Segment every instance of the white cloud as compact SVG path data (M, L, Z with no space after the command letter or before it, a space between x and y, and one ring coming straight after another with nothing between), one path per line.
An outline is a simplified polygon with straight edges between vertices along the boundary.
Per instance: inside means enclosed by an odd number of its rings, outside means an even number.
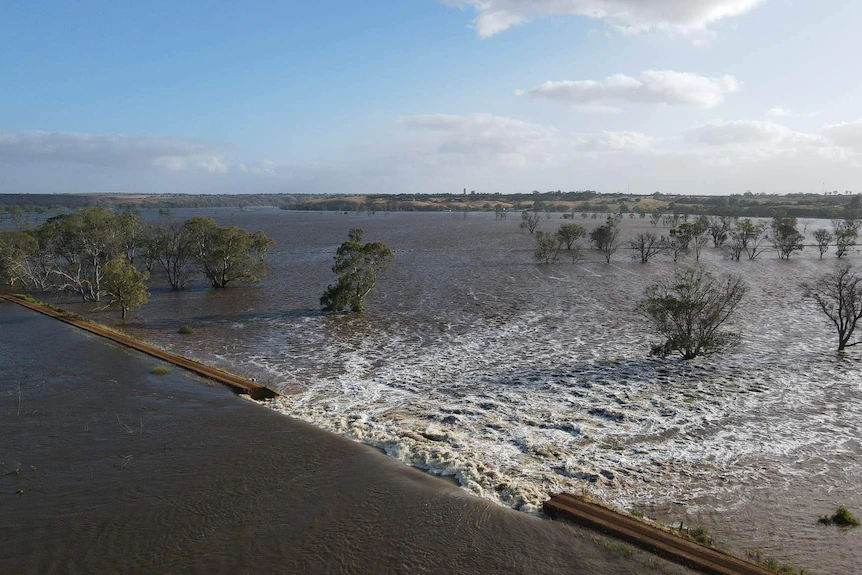
M657 30L686 35L706 32L711 25L721 20L743 14L761 4L766 0L442 0L447 4L462 7L471 7L476 14L473 26L481 38L488 38L512 27L543 17L556 14L572 15L603 20L624 31L635 33Z
M862 150L862 120L838 123L824 127L821 132L827 138L836 145L844 147Z
M139 168L154 167L175 171L198 170L211 173L225 173L229 168L219 154L216 146L209 143L170 137L146 135L100 134L69 132L27 131L15 132L0 132L0 162L27 163L72 163L113 168Z
M820 146L825 144L825 140L819 135L799 132L794 131L785 126L772 122L753 120L712 120L688 130L684 133L684 140L689 143L715 146L769 144L779 144L784 147L813 146Z
M794 115L792 111L788 109L780 107L774 107L766 112L766 116L771 119L777 119Z
M610 76L601 81L586 80L576 81L548 81L528 91L529 96L579 105L594 105L607 106L613 103L659 103L669 105L690 105L706 108L712 108L723 102L726 95L738 91L742 85L732 76L727 75L712 78L684 72L647 70L641 73L638 78L620 74Z
M461 164L478 161L482 163L508 167L524 168L546 163L549 155L558 143L559 135L556 128L505 117L486 114L461 115L431 114L398 118L397 123L407 129L406 144L411 152L430 164Z
M659 140L638 132L612 132L606 131L599 134L582 134L574 136L574 140L578 149L590 151L626 151L643 152L653 150Z

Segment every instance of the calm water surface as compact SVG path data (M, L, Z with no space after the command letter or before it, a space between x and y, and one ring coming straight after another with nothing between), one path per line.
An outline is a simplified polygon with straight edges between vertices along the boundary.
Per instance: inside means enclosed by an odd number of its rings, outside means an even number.
M824 318L802 296L800 282L832 268L834 255L819 261L815 247L787 262L768 252L755 261L730 262L710 248L701 260L710 269L744 274L752 290L733 322L744 339L736 354L687 362L648 358L651 335L633 308L644 287L680 266L665 258L643 266L622 250L608 266L599 255L585 251L586 261L574 265L565 255L556 265L539 267L531 262L531 236L518 230L518 217L496 222L493 214L404 213L383 215L222 210L174 210L175 220L203 214L224 223L266 232L278 242L269 257L270 277L260 286L213 290L199 283L179 294L157 286L151 301L122 326L127 331L178 352L255 377L286 393L269 407L382 449L403 462L454 478L469 491L517 509L535 512L551 492L586 490L622 508L640 510L661 521L707 527L716 540L740 552L753 548L825 573L854 573L862 562L862 529L846 531L818 526L816 518L843 503L862 514L862 354L852 351L842 358L834 352L834 336ZM395 252L395 261L362 317L321 315L317 301L330 281L333 252L353 226L364 228L366 241L384 240ZM624 234L652 228L647 221L626 219ZM193 337L175 334L182 323L196 328ZM560 219L542 221L540 229L556 230ZM577 218L576 222L592 227L602 221ZM99 319L117 323L114 314Z

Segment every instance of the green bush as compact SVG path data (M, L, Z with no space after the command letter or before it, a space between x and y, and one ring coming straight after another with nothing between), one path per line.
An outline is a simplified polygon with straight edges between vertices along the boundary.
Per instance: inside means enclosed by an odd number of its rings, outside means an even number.
M186 335L190 335L195 333L195 331L192 327L187 325L183 325L178 329L178 333L181 334Z
M824 516L820 516L818 520L821 523L828 525L834 524L839 526L850 527L855 527L860 525L860 521L850 513L846 506L838 506L837 512L832 517Z

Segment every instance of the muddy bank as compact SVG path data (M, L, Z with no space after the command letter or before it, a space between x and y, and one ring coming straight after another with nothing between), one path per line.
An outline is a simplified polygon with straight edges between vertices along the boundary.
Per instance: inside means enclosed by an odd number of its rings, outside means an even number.
M576 528L527 516L476 498L446 482L401 465L374 450L324 432L237 397L220 385L205 385L176 369L166 377L150 374L160 362L8 303L0 304L0 478L0 573L445 573L686 573L683 569Z

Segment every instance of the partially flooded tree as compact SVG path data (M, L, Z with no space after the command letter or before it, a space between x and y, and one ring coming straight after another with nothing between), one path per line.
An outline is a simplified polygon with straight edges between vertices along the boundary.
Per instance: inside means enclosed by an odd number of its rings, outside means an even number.
M81 296L84 301L98 302L105 293L101 284L105 265L120 253L125 254L126 242L123 233L124 227L120 222L118 216L109 210L101 207L87 207L71 214L66 214L49 219L42 227L41 232L50 239L50 251L54 258L52 270L54 276L54 287L60 291L70 291Z
M677 353L685 360L726 350L733 346L738 340L738 334L719 330L732 314L747 292L747 287L740 278L729 275L718 279L703 269L689 269L677 271L673 277L647 288L637 310L648 319L652 326L666 341L651 348L651 354L664 357Z
M746 253L750 260L754 260L763 251L767 238L762 234L765 227L763 223L756 223L749 219L743 219L737 225L730 233L731 244L730 251L732 259L739 259L742 252Z
M838 335L838 351L842 351L847 347L857 345L859 341L851 342L856 326L862 315L862 277L852 267L850 263L842 262L836 266L834 271L819 278L813 283L806 286L806 296L814 300L822 311L829 319L836 328Z
M380 273L386 270L394 258L392 251L382 242L362 243L363 232L361 229L350 229L349 239L338 248L332 270L338 275L337 283L329 286L319 301L325 311L342 311L349 307L354 312L362 312L365 306L365 299L375 287Z
M540 215L536 212L532 212L524 211L522 215L520 226L521 229L527 229L531 234L534 233L540 222Z
M621 242L619 237L620 231L613 217L608 217L605 224L593 230L590 235L591 241L597 249L603 253L608 263L610 263L612 256L619 249Z
M556 234L561 244L565 244L567 250L571 250L574 243L586 234L586 229L582 226L575 224L562 224Z
M827 230L822 228L817 230L813 233L820 255L821 260L824 254L829 248L829 244L832 242L833 238L832 234Z
M29 259L39 248L37 240L29 233L17 230L0 231L0 285L13 285L20 283L27 287L27 280L29 276Z
M836 248L836 255L839 259L848 254L852 248L856 245L859 225L857 221L853 220L833 220L833 226L835 234Z
M630 246L633 251L633 259L639 258L642 263L646 263L655 256L664 251L666 247L664 238L658 236L656 233L649 232L647 233L639 233L629 242Z
M237 227L220 227L211 218L197 217L187 221L185 226L194 250L193 255L213 287L222 288L233 282L246 283L260 283L266 276L266 256L274 241L262 232L253 233Z
M677 262L683 257L689 253L689 247L695 237L696 225L689 223L684 223L669 231L670 237L667 242L668 250L671 254L673 261Z
M183 290L192 272L192 266L196 244L190 230L199 224L187 225L173 222L167 226L162 226L150 229L144 250L143 261L158 264L164 273L165 277L171 286L172 290Z
M536 261L541 264L549 264L556 261L561 247L561 243L559 237L555 234L538 231L535 235L535 241L536 243L533 256Z
M772 234L770 239L774 247L778 253L780 259L789 259L793 253L804 249L804 235L797 230L797 218L790 216L775 216L771 223Z
M126 318L129 311L141 306L149 299L146 282L150 274L138 271L127 259L124 255L119 255L105 265L103 283L106 297L110 298L104 309L120 309L122 318Z
M727 240L731 227L731 218L724 216L713 216L709 218L709 232L712 238L714 247L717 248L721 248Z

